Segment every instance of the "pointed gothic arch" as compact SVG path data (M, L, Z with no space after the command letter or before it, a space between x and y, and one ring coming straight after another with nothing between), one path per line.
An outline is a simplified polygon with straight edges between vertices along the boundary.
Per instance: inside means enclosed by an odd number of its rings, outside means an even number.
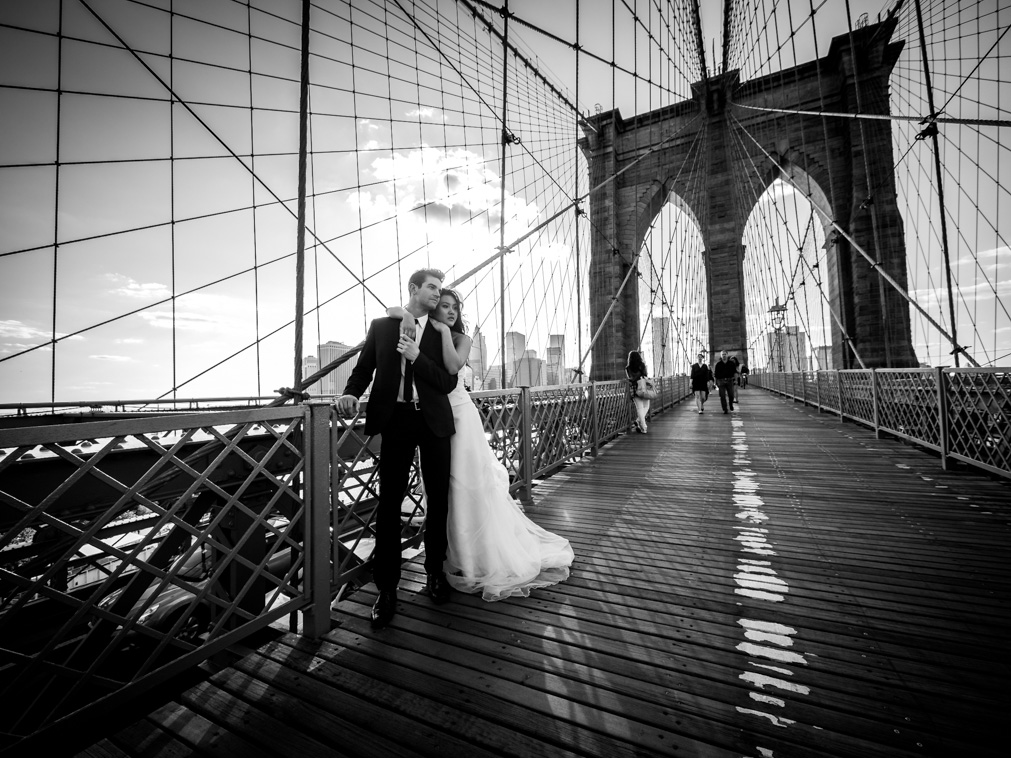
M625 357L639 339L637 288L619 289L650 225L673 192L701 223L708 277L711 351L733 350L747 360L743 273L743 228L755 200L775 178L810 180L820 215L839 224L862 249L876 254L878 265L904 288L907 281L903 227L896 200L890 122L796 115L788 119L771 110L749 110L746 106L812 111L855 112L858 69L864 111L888 115L888 78L903 44L889 41L897 22L892 18L835 38L826 57L740 85L736 70L697 84L693 99L626 120L616 110L591 116L580 144L589 162L590 186L602 188L591 196L590 327L594 330L612 307L610 328L603 330L593 348L592 379L621 377ZM898 292L884 285L868 263L841 235L827 235L835 292L830 295L846 331L867 366L918 366L911 342L908 304ZM857 365L839 329L833 329L833 365L844 369ZM684 168L701 154L706 170L704 181ZM757 185L739 187L742 174Z

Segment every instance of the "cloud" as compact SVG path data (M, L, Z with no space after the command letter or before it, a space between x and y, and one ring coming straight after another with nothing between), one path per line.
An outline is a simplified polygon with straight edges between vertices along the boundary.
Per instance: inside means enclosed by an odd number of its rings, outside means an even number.
M495 169L495 163L487 161L481 154L459 148L446 150L425 146L421 148L374 158L371 169L376 180L386 183L387 192L377 193L376 199L384 194L392 197L395 185L398 209L402 212L430 209L440 218L448 222L450 210L455 218L461 221L489 212L493 224L498 224L498 209L501 199L501 180ZM519 234L533 224L539 213L537 206L507 192L506 197L507 220L518 227Z
M380 129L379 125L374 123L368 119L360 119L358 123L360 129L366 129L372 131L376 131Z
M248 300L231 294L203 291L188 294L177 298L174 315L170 307L155 307L146 309L136 315L150 326L159 329L170 329L174 326L177 331L212 335L215 339L231 334L248 332L252 305ZM270 309L265 305L261 305L261 318L268 319Z
M427 221L440 221L446 224L450 223L455 215L457 221L462 221L468 218L470 214L469 209L463 204L439 202L430 202L423 204L419 204L412 208L412 211L422 214Z
M982 265L988 265L992 266L996 264L998 258L1011 256L1011 248L1004 246L978 251L961 256L955 261L955 265L960 265L973 264L978 262ZM1011 265L1011 261L1005 260L1005 263Z
M51 330L38 328L18 320L0 320L0 343L8 347L19 349L25 349L30 348L43 341L47 342L53 338ZM84 336L78 334L67 338L66 333L57 332L54 336L58 339L64 338L76 340L83 340ZM36 340L32 343L8 342L7 340ZM13 352L12 349L6 352Z
M50 337L50 332L41 330L16 320L0 320L0 338L31 339L36 338L38 339Z
M405 112L405 116L412 118L426 119L428 120L440 122L445 121L447 117L441 113L442 112L431 107L423 107Z
M170 329L174 325L177 330L186 331L209 332L220 328L220 319L215 316L208 316L191 311L177 310L174 315L171 310L150 310L137 314L152 327Z
M115 285L109 293L137 299L145 299L160 300L171 296L171 290L161 283L141 283L125 275L110 273L104 277Z
M144 339L134 338L122 338L114 340L114 344L142 344L146 341Z
M127 356L115 355L104 355L99 354L87 356L91 359L113 362L134 362L134 359Z
M33 348L35 348L37 352L52 352L52 345L47 345L37 348L37 344L25 343L3 343L0 347L0 354L7 354L19 352Z

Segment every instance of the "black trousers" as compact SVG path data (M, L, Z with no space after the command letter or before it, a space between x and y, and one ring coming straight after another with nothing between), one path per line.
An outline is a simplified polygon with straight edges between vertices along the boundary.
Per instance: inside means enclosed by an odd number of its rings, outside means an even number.
M420 411L413 404L397 403L389 423L382 434L379 465L380 495L376 521L376 542L373 578L379 591L396 590L401 574L401 506L409 483L410 469L416 450L421 450L421 470L427 503L424 543L426 573L442 572L448 543L447 532L448 500L451 453L451 437L435 437Z

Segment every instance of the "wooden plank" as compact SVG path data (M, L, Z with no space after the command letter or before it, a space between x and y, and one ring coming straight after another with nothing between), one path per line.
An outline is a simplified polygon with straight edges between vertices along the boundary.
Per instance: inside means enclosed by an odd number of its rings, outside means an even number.
M237 663L236 668L269 683L274 688L322 708L337 709L346 714L364 715L367 724L384 723L385 731L390 732L390 720L401 720L405 716L423 725L421 729L406 729L411 744L435 747L439 756L452 750L467 755L500 755L508 749L521 751L524 755L566 758L575 754L554 747L546 749L544 743L491 722L469 716L456 708L408 691L401 678L389 683L380 682L370 676L333 665L322 666L321 649L309 653L279 643L269 648L270 657L252 656ZM359 708L355 703L340 705L348 699L345 693L352 693L356 699L364 700L372 707ZM438 739L426 739L426 732L430 732L436 726L442 734ZM450 702L457 700L460 693L455 689ZM382 709L375 717L369 712L377 709Z
M211 720L194 712L181 703L169 703L154 711L149 717L160 729L195 749L200 755L223 756L243 756L243 758L267 758L270 754L262 749L242 731L235 731L224 725Z
M141 719L114 733L110 740L125 753L133 758L181 758L197 755L195 748L179 739L173 734L162 729L159 724L149 719Z
M293 712L298 713L300 709L288 707L277 698L266 697L262 689L255 688L244 694L239 688L227 686L236 674L228 669L224 674L192 688L180 699L181 703L193 712L217 724L271 754L296 754L314 758L318 756L350 755L315 739L303 728L304 724L291 716Z
M103 739L80 752L76 754L75 758L129 758L129 755L123 751L107 739Z
M416 719L399 714L394 710L378 707L359 693L349 693L297 672L267 662L266 667L274 675L268 679L262 669L253 674L254 667L246 666L248 671L232 672L227 682L228 689L240 693L256 702L283 704L286 723L313 734L326 744L340 744L344 754L359 756L417 755L424 756L466 755L478 758L490 758L499 754L481 748L466 739L462 739L423 713Z

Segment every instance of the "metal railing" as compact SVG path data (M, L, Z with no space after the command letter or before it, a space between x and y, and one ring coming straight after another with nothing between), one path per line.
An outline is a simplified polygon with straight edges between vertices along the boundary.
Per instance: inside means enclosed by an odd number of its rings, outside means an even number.
M941 368L921 369L883 369L751 374L749 383L837 415L873 428L877 436L885 433L908 440L938 453L945 469L952 460L961 461L1000 476L1011 478L1011 368Z
M343 420L329 403L311 401L294 407L138 414L119 408L101 421L91 409L79 418L20 415L16 425L0 430L0 646L3 653L1 748L37 733L97 716L275 622L303 613L303 631L315 637L330 628L330 603L343 589L361 583L369 573L378 493L379 440L363 434L363 416ZM492 448L509 473L513 494L529 503L533 483L572 461L596 453L599 447L630 428L634 417L626 380L472 393ZM404 547L420 545L425 517L419 472L415 465L401 512ZM658 378L660 397L652 403L656 414L689 395L687 377Z

